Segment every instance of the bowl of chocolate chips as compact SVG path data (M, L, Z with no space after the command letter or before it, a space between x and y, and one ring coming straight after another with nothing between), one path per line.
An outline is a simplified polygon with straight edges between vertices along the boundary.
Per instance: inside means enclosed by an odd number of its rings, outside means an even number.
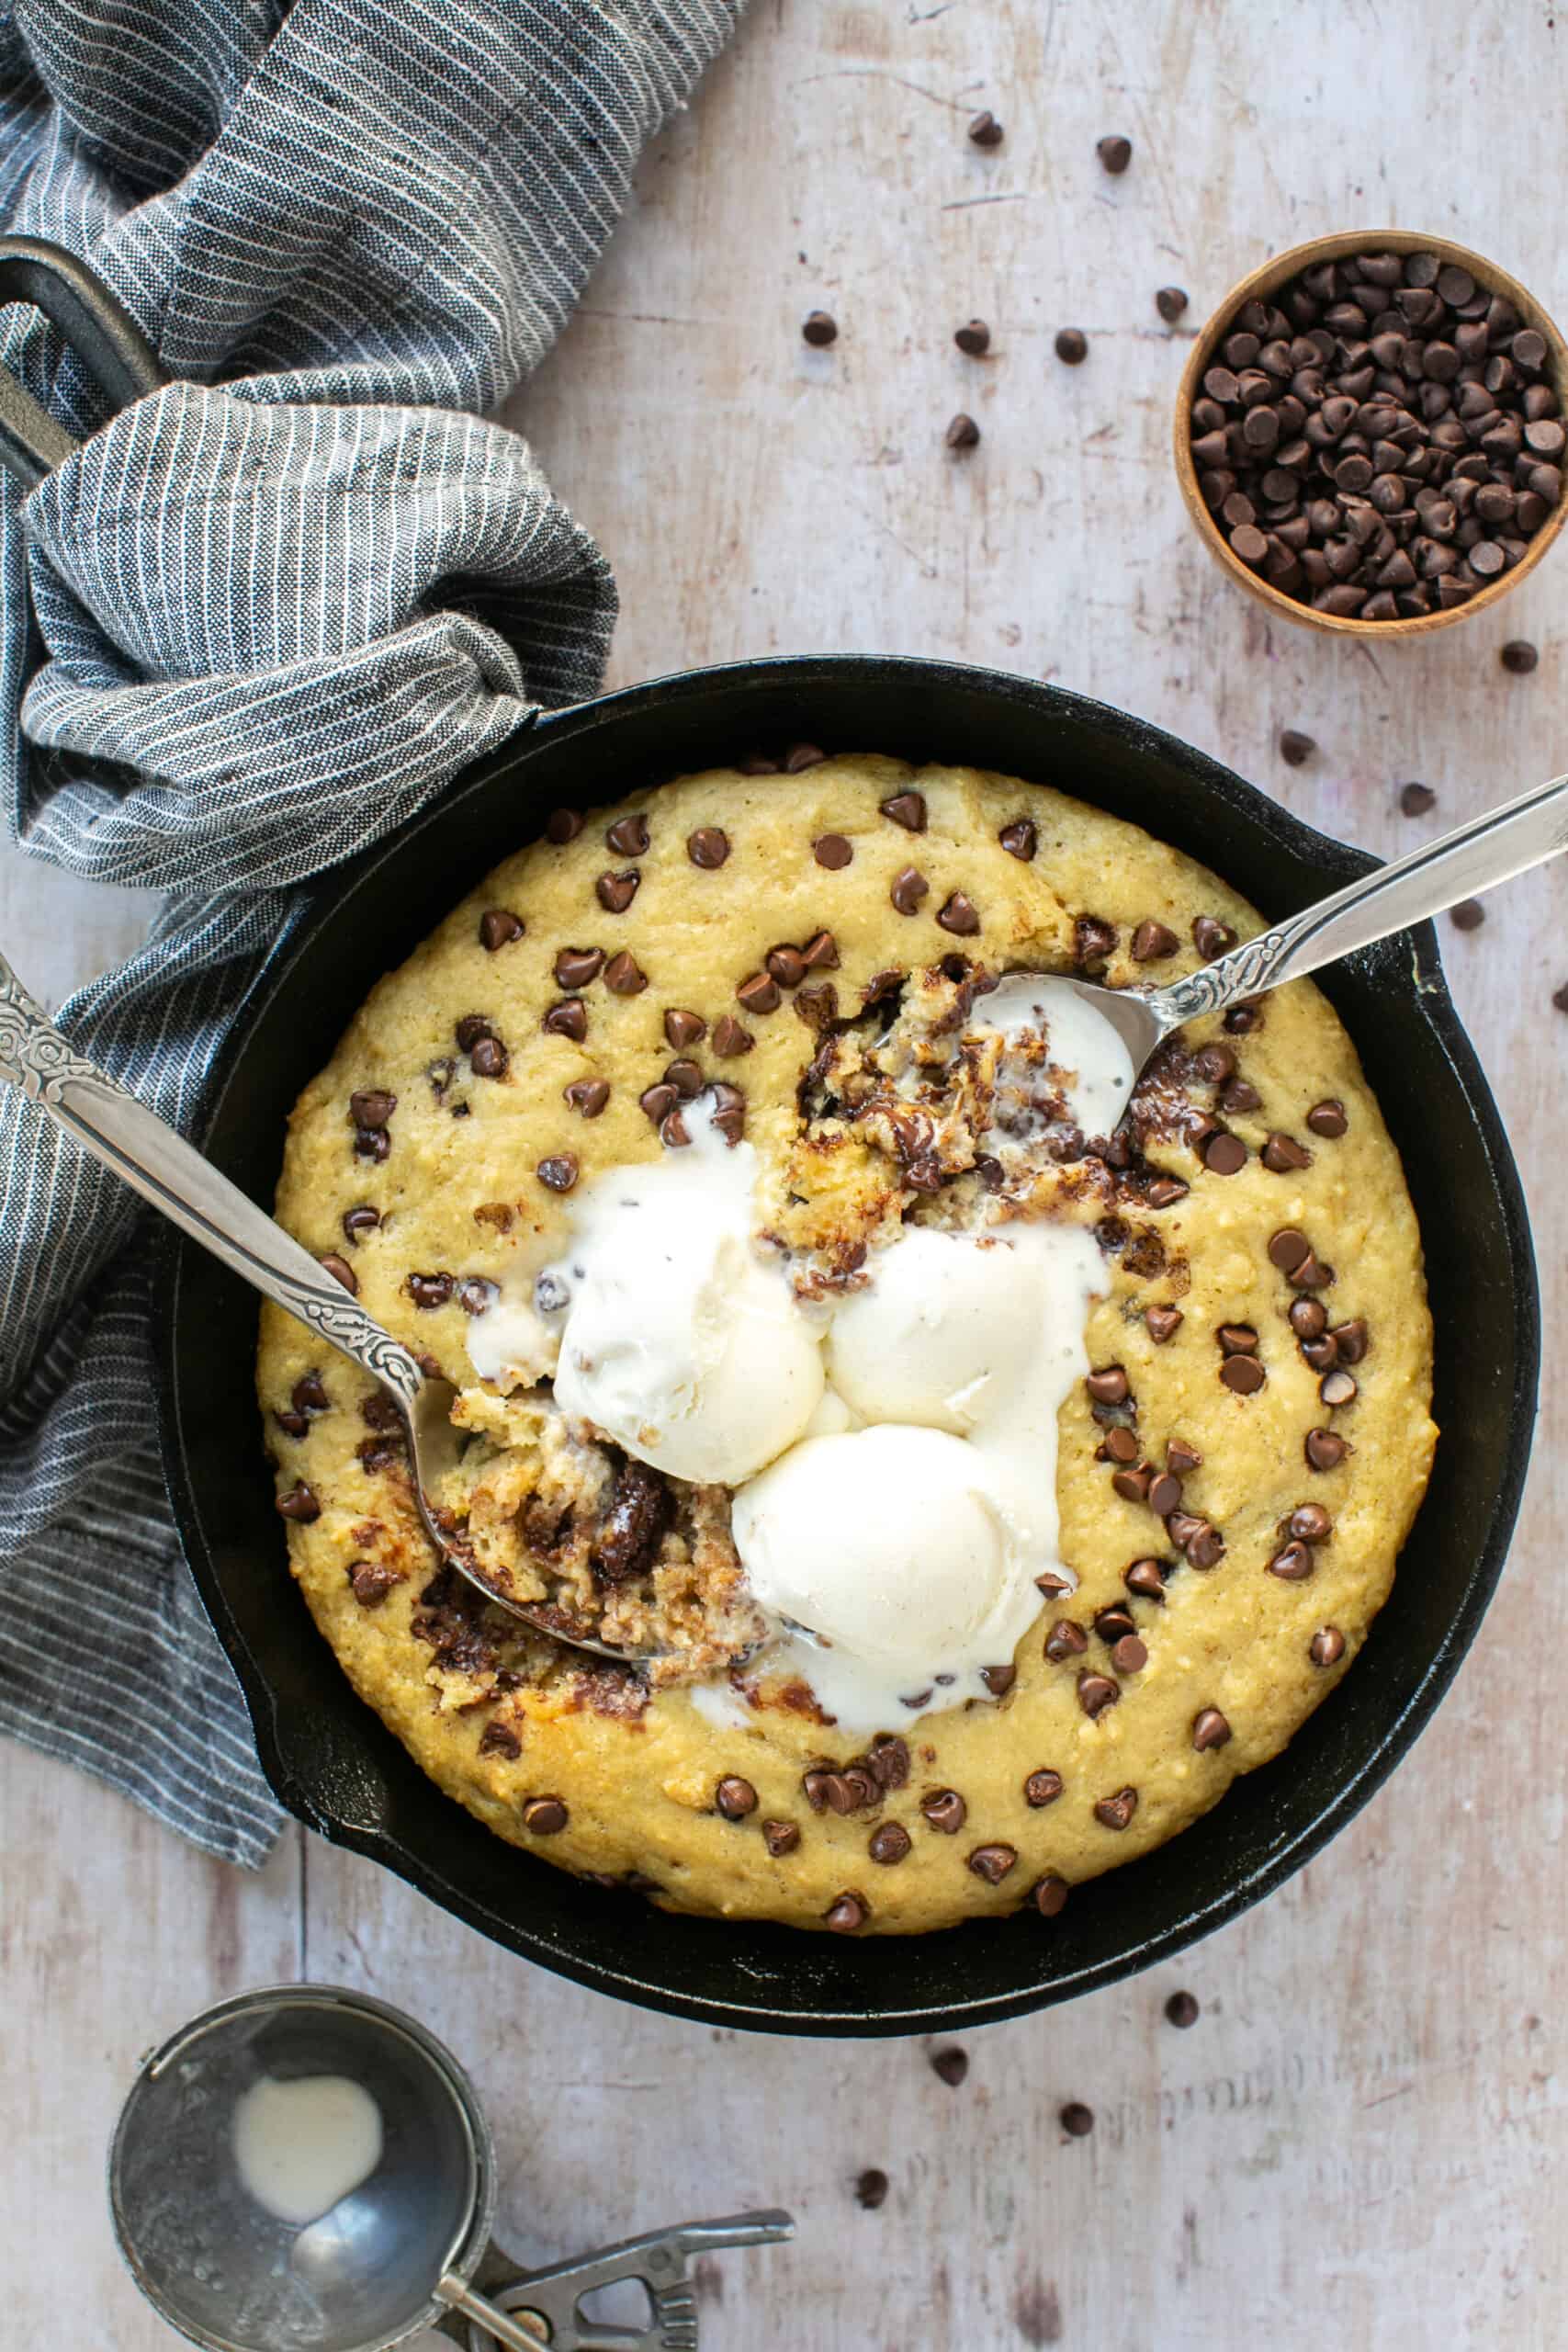
M1191 347L1174 420L1177 474L1190 514L1216 560L1280 616L1325 630L1396 637L1433 630L1491 605L1540 561L1562 527L1568 345L1537 301L1497 266L1450 242L1406 231L1355 231L1315 240L1277 255L1234 288Z

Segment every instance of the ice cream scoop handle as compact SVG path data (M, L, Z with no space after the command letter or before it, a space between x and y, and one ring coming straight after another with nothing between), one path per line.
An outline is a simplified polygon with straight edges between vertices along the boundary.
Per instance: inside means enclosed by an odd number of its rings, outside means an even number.
M242 1278L357 1362L379 1382L412 1404L424 1378L415 1359L357 1303L340 1282L175 1131L74 1048L27 991L0 956L0 1074L27 1091L55 1124Z
M1377 870L1145 1000L1165 1031L1303 975L1445 910L1568 849L1568 776L1544 784Z

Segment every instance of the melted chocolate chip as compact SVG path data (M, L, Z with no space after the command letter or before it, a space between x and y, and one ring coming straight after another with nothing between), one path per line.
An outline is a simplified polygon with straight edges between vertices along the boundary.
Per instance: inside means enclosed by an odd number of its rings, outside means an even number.
M600 904L609 912L623 913L629 908L640 884L640 872L635 868L621 872L606 871L596 877L595 889Z
M546 1156L537 1164L536 1172L540 1182L547 1188L558 1193L563 1193L572 1189L578 1180L579 1165L576 1156L570 1154Z
M1338 1628L1329 1625L1321 1628L1314 1634L1309 1645L1309 1657L1314 1664L1321 1668L1330 1667L1337 1663L1344 1654L1346 1646L1345 1637Z
M841 870L849 865L852 860L853 851L851 842L840 834L829 832L817 837L813 843L813 854L817 863L825 869L834 871Z
M649 843L649 831L646 817L640 813L634 813L617 820L606 830L606 844L622 856L636 857L647 853Z
M1305 1458L1310 1467L1316 1471L1326 1472L1337 1466L1350 1450L1347 1441L1334 1432L1325 1429L1314 1429L1307 1433L1303 1448Z
M1329 1098L1319 1102L1309 1109L1305 1116L1305 1123L1312 1132L1325 1138L1342 1137L1348 1131L1348 1122L1343 1102L1337 1098Z
M487 953L496 953L503 946L524 936L525 927L523 920L512 911L498 908L486 910L480 919L479 934L481 943Z
M923 833L927 828L927 806L923 795L910 788L892 796L879 804L880 813L905 830L913 833Z
M889 892L890 899L896 910L906 916L913 916L918 912L920 903L929 894L931 886L923 875L910 865L902 869L895 878Z
M1195 1750L1201 1752L1227 1744L1232 1736L1231 1727L1223 1713L1216 1708L1209 1707L1201 1711L1194 1721L1192 1728L1192 1745Z
M756 1810L759 1802L756 1790L749 1781L739 1775L727 1775L718 1781L715 1792L715 1804L717 1811L728 1819L735 1821L741 1820Z
M871 1907L863 1896L852 1889L838 1894L824 1916L824 1923L832 1931L840 1933L854 1933L865 1926L871 1915Z
M1201 915L1192 922L1191 934L1196 950L1205 962L1212 961L1225 953L1236 944L1236 933L1210 915Z
M798 1824L786 1820L770 1819L762 1825L763 1838L768 1853L773 1858L778 1859L796 1849L800 1844L801 1833Z
M1271 1132L1268 1136L1260 1155L1264 1166L1274 1173L1293 1172L1311 1165L1312 1154L1292 1137L1279 1132Z
M688 837L687 845L688 857L693 865L704 870L716 870L723 865L730 854L730 842L723 830L716 827L704 827L696 830Z
M580 997L572 997L558 1001L550 1006L542 1017L541 1026L546 1033L562 1035L576 1043L582 1043L586 1036L588 1025L587 1010ZM479 1040L476 1042L476 1051L479 1045L487 1041Z
M1125 1831L1137 1809L1138 1792L1133 1786L1126 1786L1110 1797L1097 1802L1093 1809L1095 1817L1103 1826L1115 1831Z
M912 1841L907 1829L896 1822L884 1822L873 1832L868 1843L868 1853L872 1860L883 1866L893 1866L906 1859L911 1850Z
M1151 1556L1134 1561L1123 1573L1123 1582L1132 1593L1163 1605L1165 1598L1164 1582L1160 1563Z
M967 1817L967 1808L964 1801L958 1792L951 1789L943 1789L930 1793L921 1800L920 1810L926 1821L932 1829L947 1835L956 1834L964 1826Z
M601 1115L608 1102L611 1091L608 1082L603 1080L581 1080L570 1082L563 1091L564 1099L574 1111L584 1119L592 1119Z
M624 950L612 956L604 969L604 986L615 995L629 996L640 993L648 985L646 976L629 953Z
M558 808L550 812L546 820L545 831L547 838L555 845L565 845L573 840L582 831L585 820L580 811L565 808Z
M292 1522L305 1524L314 1521L321 1515L321 1505L310 1487L302 1481L297 1481L295 1485L276 1498L276 1506L277 1513Z
M998 837L1000 846L1022 862L1032 861L1037 850L1037 827L1032 819L1019 818L1000 827Z
M449 1272L438 1272L430 1273L410 1272L405 1286L415 1306L423 1311L433 1311L446 1305L453 1297L454 1279Z
M964 892L953 892L938 911L936 919L939 925L954 935L971 935L981 929L981 916Z
M492 1035L479 1039L473 1046L470 1055L470 1067L476 1076L496 1080L505 1075L508 1066L507 1051L501 1040Z
M1107 1676L1086 1670L1077 1675L1077 1696L1082 1711L1093 1720L1117 1702L1121 1695L1118 1684Z
M1046 1635L1043 1646L1043 1656L1053 1662L1062 1662L1071 1657L1084 1654L1088 1648L1088 1635L1077 1623L1070 1619L1061 1619L1055 1622Z
M622 1582L649 1566L657 1556L672 1512L671 1498L663 1480L647 1465L627 1457L616 1472L610 1507L599 1528L593 1545L592 1562L596 1572L611 1584Z
M1018 1857L1016 1849L1008 1843L995 1842L977 1847L967 1856L967 1867L975 1874L993 1885L999 1884L1016 1866Z
M1057 1874L1047 1873L1036 1883L1032 1891L1031 1898L1035 1907L1043 1917L1056 1917L1066 1905L1069 1891L1067 1883Z
M381 1215L375 1207L367 1204L362 1204L345 1211L341 1221L344 1232L348 1240L356 1246L362 1235L379 1227Z
M1062 1776L1053 1769L1041 1767L1031 1772L1023 1781L1023 1792L1026 1803L1031 1808L1040 1809L1053 1803L1062 1794L1064 1784Z
M1165 1345L1173 1336L1184 1319L1182 1311L1170 1305L1155 1305L1145 1310L1145 1319L1151 1340L1156 1344Z

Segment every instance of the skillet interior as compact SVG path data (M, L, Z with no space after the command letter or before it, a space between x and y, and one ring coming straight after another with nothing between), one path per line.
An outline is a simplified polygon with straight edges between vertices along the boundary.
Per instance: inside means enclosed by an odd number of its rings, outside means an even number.
M1056 2002L1142 1968L1230 1919L1299 1867L1362 1804L1420 1731L1468 1646L1501 1568L1523 1484L1539 1374L1539 1319L1533 1259L1518 1180L1488 1089L1450 1001L1429 924L1324 976L1401 1148L1425 1239L1436 1337L1437 1464L1393 1589L1352 1673L1274 1762L1236 1783L1215 1811L1156 1852L1081 1888L1055 1922L1026 1916L911 1939L852 1940L772 1927L672 1917L570 1877L503 1845L436 1790L344 1680L288 1577L253 1400L255 1301L237 1280L169 1228L160 1312L160 1412L166 1468L183 1540L204 1600L245 1689L266 1774L288 1809L321 1834L370 1854L496 1941L601 1991L719 2024L790 2032L860 2034L950 2030ZM830 656L762 662L678 675L548 718L502 758L470 773L440 806L338 877L253 989L197 1130L208 1154L255 1198L271 1204L288 1109L380 972L400 960L490 865L533 836L550 806L604 801L689 769L795 740L968 763L1052 784L1138 823L1213 866L1271 917L1292 911L1374 863L1306 828L1214 762L1143 722L1031 680L937 662Z

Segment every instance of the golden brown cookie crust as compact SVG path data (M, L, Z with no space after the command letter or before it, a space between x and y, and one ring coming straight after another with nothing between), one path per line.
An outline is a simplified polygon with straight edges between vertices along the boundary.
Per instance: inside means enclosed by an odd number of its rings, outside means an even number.
M1180 1558L1150 1505L1117 1492L1089 1396L1079 1388L1061 1411L1061 1544L1080 1589L1045 1605L999 1701L887 1726L905 1747L878 1752L789 1704L725 1731L675 1690L645 1703L622 1677L580 1671L433 1575L397 1453L362 1377L277 1310L265 1309L257 1379L282 1498L303 1485L319 1515L288 1522L291 1567L348 1677L437 1783L501 1835L572 1870L641 1883L663 1905L712 1913L908 1933L1018 1908L1043 1879L1077 1883L1160 1844L1213 1804L1235 1777L1276 1755L1353 1658L1386 1592L1431 1464L1431 1340L1418 1233L1398 1159L1352 1047L1326 1000L1303 981L1270 995L1248 1029L1201 1023L1188 1042L1233 1053L1240 1080L1194 1080L1194 1100L1248 1148L1237 1173L1215 1173L1186 1140L1149 1150L1187 1193L1132 1224L1087 1329L1090 1365L1123 1367L1131 1403L1108 1408L1156 1471L1174 1440L1203 1457L1183 1480L1182 1509L1224 1537L1217 1566L1191 1542L1156 1599L1123 1581L1133 1562ZM369 999L293 1112L276 1213L310 1249L350 1262L366 1306L408 1343L466 1380L464 1285L540 1264L566 1229L565 1163L582 1180L663 1148L639 1101L678 1049L746 1094L746 1128L782 1210L801 1074L823 1007L795 1009L802 989L828 987L851 1012L878 973L963 956L992 968L1069 969L1105 944L1111 982L1168 978L1197 966L1196 920L1256 933L1254 910L1197 864L1136 829L1055 791L978 772L845 754L787 775L711 771L598 811L564 844L544 840L503 863ZM1328 1407L1287 1310L1315 1295L1332 1326L1367 1326L1352 1402ZM768 998L768 952L829 931L837 959ZM1223 1381L1220 1328L1254 1329L1263 1384L1246 1394ZM1280 1228L1299 1228L1333 1282L1303 1291L1269 1256ZM1125 1607L1148 1659L1119 1668L1094 1619ZM1301 1544L1271 1573L1301 1506L1319 1506L1332 1532ZM451 1274L451 1293L418 1306L406 1286L412 1273ZM1353 1449L1323 1470L1303 1451L1317 1428ZM1139 926L1164 926L1177 951L1134 961ZM1269 1165L1260 1155L1271 1134L1311 1155L1304 1166ZM1078 1685L1089 1674L1119 1696L1091 1716Z

